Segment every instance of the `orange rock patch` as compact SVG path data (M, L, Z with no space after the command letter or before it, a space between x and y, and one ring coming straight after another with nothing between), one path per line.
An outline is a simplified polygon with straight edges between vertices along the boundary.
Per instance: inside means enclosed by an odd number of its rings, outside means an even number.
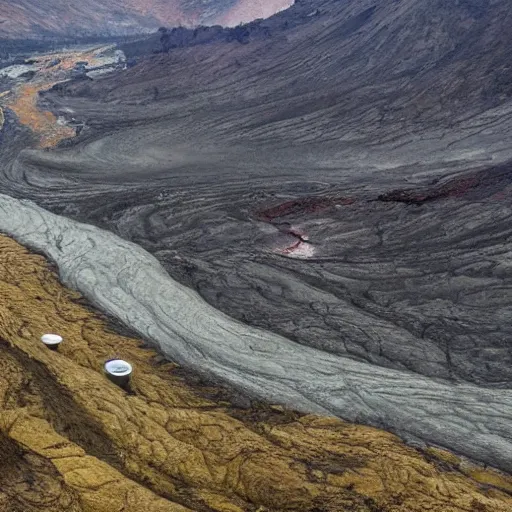
M63 139L75 136L75 130L67 126L63 126L59 125L55 116L50 112L40 110L37 105L38 94L40 90L51 87L54 84L45 84L45 88L35 85L25 84L19 88L16 92L14 100L9 104L9 108L16 114L21 124L29 127L39 138L39 147L45 148L54 146Z

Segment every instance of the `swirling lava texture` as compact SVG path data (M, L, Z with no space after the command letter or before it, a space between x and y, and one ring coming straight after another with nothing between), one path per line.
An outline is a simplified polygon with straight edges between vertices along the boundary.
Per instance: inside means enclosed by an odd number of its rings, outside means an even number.
M155 342L172 358L259 395L306 410L324 412L385 427L409 438L431 441L508 470L512 469L511 424L512 363L511 290L512 75L506 59L512 46L508 2L387 2L303 0L233 41L196 46L141 60L133 69L104 79L65 83L44 96L45 104L58 115L75 117L87 125L80 136L50 152L21 149L26 133L4 134L2 190L11 197L29 199L55 213L106 229L121 238L52 217L28 203L22 206L2 197L2 229L53 257L67 281Z
M84 292L98 305L158 344L159 348L172 359L203 374L207 372L256 396L306 411L337 415L351 420L386 426L410 439L422 439L453 448L463 454L510 471L512 467L512 389L489 390L466 384L452 385L401 371L379 368L298 344L276 335L238 323L205 303L195 292L169 278L156 259L137 246L92 226L77 223L47 212L31 203L0 196L0 230L12 232L21 243L46 253L59 264L62 281Z

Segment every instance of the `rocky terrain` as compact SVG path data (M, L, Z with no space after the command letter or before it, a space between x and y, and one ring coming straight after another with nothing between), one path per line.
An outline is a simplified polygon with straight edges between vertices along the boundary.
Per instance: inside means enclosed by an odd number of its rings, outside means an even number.
M433 443L507 471L512 471L512 389L489 390L479 386L438 381L407 372L381 368L295 343L283 337L237 322L205 303L197 293L171 279L156 259L138 246L90 225L80 224L52 214L28 201L19 201L0 194L0 231L12 234L23 244L47 255L58 264L62 282L84 292L101 310L110 313L158 347L165 355L197 373L218 382L226 382L251 396L308 412L337 416L352 421L388 428L410 442Z
M423 40L411 28L427 17L429 6L410 0L399 13L358 3L304 2L268 21L247 45L237 41L195 46L150 59L115 77L68 84L44 96L57 115L78 118L86 125L79 138L52 153L24 150L4 170L4 190L15 196L30 198L55 211L109 229L141 245L157 256L174 278L198 291L207 301L235 318L331 353L439 378L505 387L510 386L509 305L509 176L511 107L506 90L495 92L498 71L505 84L507 77L499 47L505 47L507 12L499 2L480 15L467 6L447 7L442 16L447 28L425 26ZM423 189L430 200L407 203L394 190ZM403 48L414 44L425 49L414 53L415 60L404 61ZM454 34L447 26L465 26L467 45L457 44L463 34ZM498 49L488 56L487 67L477 62L492 45ZM356 56L374 52L383 57L370 61ZM45 183L57 182L50 197Z
M249 2L243 0L112 0L107 3L96 0L83 0L79 2L70 2L62 0L48 0L44 2L37 0L0 0L0 39L20 39L57 36L121 35L155 31L161 26L195 25L220 23L234 25L269 16L291 4L291 0L278 0Z
M302 0L276 16L210 38L205 29L161 32L151 40L169 42L161 55L141 57L135 66L108 76L59 83L40 95L37 108L68 124L81 123L79 136L62 140L53 148L37 148L49 127L32 126L7 105L1 149L0 229L55 260L63 280L150 342L171 359L216 383L225 382L242 393L307 413L329 415L390 430L416 446L437 445L506 471L512 471L512 398L511 293L512 77L507 59L512 45L507 1L423 2Z
M307 511L398 512L430 511L443 512L507 512L512 505L512 479L472 465L446 452L432 448L420 451L407 447L395 436L369 427L348 424L336 419L300 414L274 406L233 404L234 398L227 391L195 384L175 365L166 362L140 340L114 332L119 329L88 306L79 294L64 289L45 260L5 237L0 237L0 360L3 370L0 379L0 448L2 452L0 479L0 510L12 512L52 511L109 512L113 510L160 512L223 512L297 510ZM107 380L101 370L104 361L111 357L123 357L134 363L135 371L128 394ZM65 339L58 352L51 352L39 342L39 335L50 330L61 332Z

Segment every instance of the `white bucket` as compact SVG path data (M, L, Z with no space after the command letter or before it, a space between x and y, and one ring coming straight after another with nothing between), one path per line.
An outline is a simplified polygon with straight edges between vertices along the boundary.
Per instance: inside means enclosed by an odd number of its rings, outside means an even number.
M44 334L41 338L41 340L46 346L52 350L57 350L58 347L63 340L63 339L60 335L54 334Z
M117 359L113 359L115 360L110 360L105 363L104 368L106 374L109 379L114 383L122 387L127 385L129 383L131 374L133 370L131 364L123 360Z

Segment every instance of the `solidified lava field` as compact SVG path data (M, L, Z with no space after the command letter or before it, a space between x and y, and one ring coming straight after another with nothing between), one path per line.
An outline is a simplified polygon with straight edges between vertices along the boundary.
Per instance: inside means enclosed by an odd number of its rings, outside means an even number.
M50 150L35 149L29 127L12 122L2 136L1 194L31 201L66 220L60 220L23 202L16 227L8 227L17 204L2 198L0 229L52 257L69 283L117 317L130 307L124 322L154 341L166 355L252 395L310 412L326 413L388 429L415 443L433 443L504 470L512 471L512 231L512 76L508 60L512 44L510 9L506 1L423 2L416 0L393 2L302 0L270 19L233 30L233 39L169 49L166 53L139 57L136 66L98 79L63 82L40 95L38 107L61 119L79 121L84 127L78 136L63 141ZM163 283L158 292L135 290L129 283L157 282L159 275ZM173 305L171 290L176 290L184 306ZM108 233L91 230L71 221L94 225ZM45 231L40 237L30 229L37 222ZM79 253L78 239L90 253Z

